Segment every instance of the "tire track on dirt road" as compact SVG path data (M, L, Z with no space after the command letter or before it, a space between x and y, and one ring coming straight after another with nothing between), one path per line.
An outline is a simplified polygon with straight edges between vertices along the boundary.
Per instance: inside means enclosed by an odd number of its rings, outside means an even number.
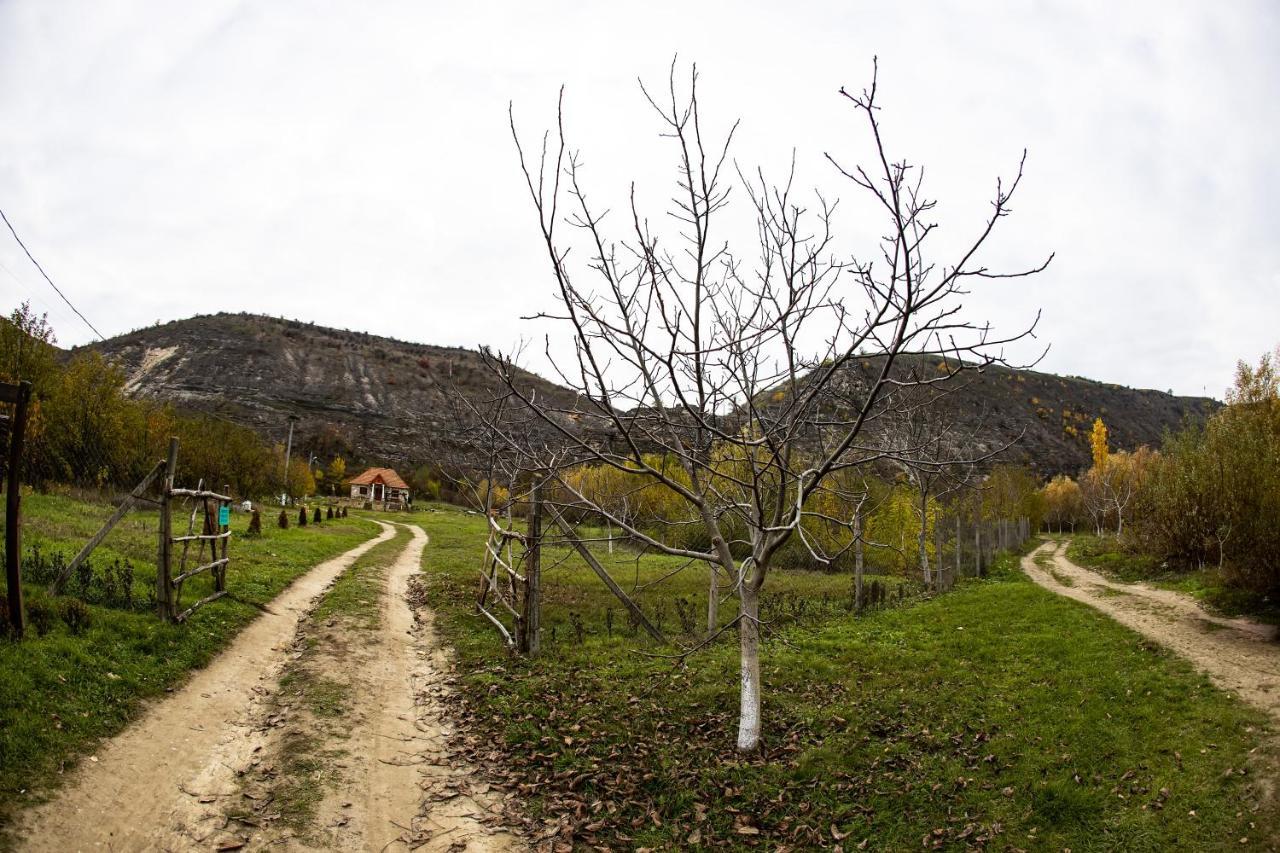
M1274 642L1277 628L1245 619L1229 619L1209 615L1188 595L1139 584L1117 583L1071 562L1065 555L1066 543L1056 544L1049 542L1022 558L1022 569L1034 582L1053 592L1091 606L1192 663L1222 689L1239 696L1242 700L1264 711L1280 725L1280 646ZM1037 557L1049 559L1047 568L1037 564Z
M411 536L394 557L378 557L358 564L333 592L340 609L327 600L297 629L292 662L282 671L280 695L260 707L254 747L219 780L206 780L213 790L239 789L184 828L190 842L212 850L241 844L246 851L308 849L380 851L482 851L519 849L520 844L502 821L501 795L448 748L449 692L443 689L449 655L431 630L429 614L418 622L408 600L409 580L420 572L428 537L418 525L400 524Z
M156 703L122 733L102 744L91 759L81 763L70 782L48 802L27 812L17 823L18 848L31 851L56 851L189 849L185 842L173 847L167 829L183 819L197 799L184 791L203 791L202 780L220 774L224 761L234 756L248 739L245 722L283 664L300 619L332 582L364 553L395 535L393 526L378 521L381 532L355 548L318 565L294 581L206 667L193 673L187 683Z

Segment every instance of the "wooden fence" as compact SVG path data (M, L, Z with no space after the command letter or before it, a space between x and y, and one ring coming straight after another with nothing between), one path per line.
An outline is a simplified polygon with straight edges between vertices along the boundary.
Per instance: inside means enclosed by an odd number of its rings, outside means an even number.
M231 496L203 489L203 481L194 490L175 487L179 442L175 436L170 441L166 459L159 461L125 498L98 531L90 538L53 583L53 592L60 593L66 582L132 507L139 503L153 503L159 506L156 589L157 614L166 621L183 622L202 606L227 595L226 576L229 563L228 546L231 535L229 524ZM188 579L208 571L214 580L214 592L198 600L185 609L181 608L182 586ZM172 529L175 508L191 506L186 534L175 536ZM187 565L193 542L198 544L193 567L188 570ZM175 573L175 545L182 545ZM201 532L195 532L196 518L201 517ZM154 497L149 495L154 485L156 493Z

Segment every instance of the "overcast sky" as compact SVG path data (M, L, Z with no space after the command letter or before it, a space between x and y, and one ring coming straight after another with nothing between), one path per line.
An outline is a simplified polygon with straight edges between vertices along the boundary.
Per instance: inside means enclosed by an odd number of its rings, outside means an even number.
M836 92L865 85L878 54L886 142L897 155L925 165L944 240L962 238L985 211L996 176L1012 171L1023 148L1029 149L1024 185L987 258L993 266L1032 264L1053 250L1057 259L1041 277L985 285L967 301L968 315L1007 330L1043 311L1037 344L1052 344L1041 369L1130 385L1221 397L1237 358L1253 359L1280 342L1280 4L1273 2L1100 2L564 3L226 2L0 0L0 205L54 280L105 336L197 313L247 310L441 345L500 345L544 333L518 317L550 307L552 282L507 128L507 101L531 134L553 120L556 92L565 83L569 132L596 198L620 208L632 179L657 215L674 160L636 86L637 76L662 84L673 55L698 63L704 115L713 130L743 119L734 157L744 166L781 170L795 149L801 180L856 210L867 203L821 160L826 151L853 162L868 157L866 133ZM0 231L0 308L28 299L49 314L64 345L93 339L7 236ZM840 246L864 256L877 234L851 217Z

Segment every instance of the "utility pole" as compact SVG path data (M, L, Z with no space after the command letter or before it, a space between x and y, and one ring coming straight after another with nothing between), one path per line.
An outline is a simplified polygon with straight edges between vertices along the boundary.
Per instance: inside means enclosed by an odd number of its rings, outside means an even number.
M298 416L290 414L288 417L288 435L286 447L286 451L284 473L284 497L282 504L287 503L289 492L289 468L294 424L300 419Z

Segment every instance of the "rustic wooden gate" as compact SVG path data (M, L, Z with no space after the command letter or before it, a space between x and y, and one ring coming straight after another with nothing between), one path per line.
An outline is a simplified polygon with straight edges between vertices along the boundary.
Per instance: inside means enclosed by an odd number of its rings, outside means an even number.
M157 578L157 604L161 617L169 621L183 622L201 607L226 595L226 573L229 560L227 553L230 536L229 519L231 496L204 489L202 479L194 490L175 487L177 438L171 440L161 496L159 550ZM181 610L182 587L186 581L206 571L211 573L215 591ZM187 534L179 536L172 536L172 522L175 503L191 507ZM186 569L192 542L199 544L192 569ZM177 543L182 545L180 561L174 574L174 547ZM196 516L202 516L202 529L200 533L195 532Z

